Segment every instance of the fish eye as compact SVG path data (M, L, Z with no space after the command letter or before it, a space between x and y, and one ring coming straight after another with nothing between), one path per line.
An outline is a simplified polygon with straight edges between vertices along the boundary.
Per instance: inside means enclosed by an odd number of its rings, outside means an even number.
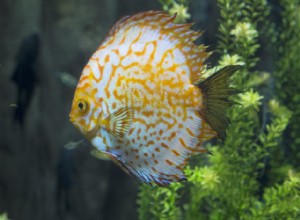
M88 108L88 104L85 100L81 99L79 101L78 99L77 106L79 111L83 113L85 113L86 112Z

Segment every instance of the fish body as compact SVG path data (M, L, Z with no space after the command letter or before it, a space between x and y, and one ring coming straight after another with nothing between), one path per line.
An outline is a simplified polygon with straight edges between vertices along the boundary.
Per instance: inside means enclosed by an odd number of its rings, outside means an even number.
M11 79L17 86L17 99L15 109L14 117L14 121L17 121L23 128L26 117L26 114L29 108L36 85L38 81L37 76L37 72L35 67L39 52L40 42L39 36L35 33L32 33L23 40L20 46L19 51L17 55L17 64L12 76Z
M125 17L117 22L84 68L76 89L70 115L71 122L89 139L93 146L116 163L125 171L142 182L164 186L174 181L184 180L185 176L182 170L191 156L206 151L202 146L203 142L216 136L223 136L228 122L224 110L233 104L226 99L233 91L229 86L228 78L238 68L231 66L206 80L202 78L205 67L204 63L209 55L203 45L195 45L194 41L200 36L200 32L194 31L190 29L191 24L173 24L175 17L159 11L148 11ZM219 87L224 90L216 91ZM216 94L221 96L216 99Z

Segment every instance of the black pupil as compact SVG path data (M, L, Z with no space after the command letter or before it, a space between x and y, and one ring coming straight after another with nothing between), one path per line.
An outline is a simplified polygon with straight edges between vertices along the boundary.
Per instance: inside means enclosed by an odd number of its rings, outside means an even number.
M84 106L84 104L80 102L78 105L79 109L82 110Z

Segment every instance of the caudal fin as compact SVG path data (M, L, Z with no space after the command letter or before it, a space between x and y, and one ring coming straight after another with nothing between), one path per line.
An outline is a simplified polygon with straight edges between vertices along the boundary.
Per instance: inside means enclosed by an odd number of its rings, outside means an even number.
M229 96L238 93L238 90L234 89L235 88L230 87L230 78L235 72L242 67L238 65L231 65L223 68L218 71L197 85L201 90L203 97L203 108L199 112L202 117L218 135L218 137L224 140L226 135L226 128L228 127L229 121L228 117L226 115L226 109L230 108L235 102L228 100Z

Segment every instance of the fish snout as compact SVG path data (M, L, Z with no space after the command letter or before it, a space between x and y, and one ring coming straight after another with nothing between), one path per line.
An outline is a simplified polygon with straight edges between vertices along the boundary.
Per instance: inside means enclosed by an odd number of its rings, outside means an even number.
M75 119L70 113L69 118L70 122L73 123L74 123Z

